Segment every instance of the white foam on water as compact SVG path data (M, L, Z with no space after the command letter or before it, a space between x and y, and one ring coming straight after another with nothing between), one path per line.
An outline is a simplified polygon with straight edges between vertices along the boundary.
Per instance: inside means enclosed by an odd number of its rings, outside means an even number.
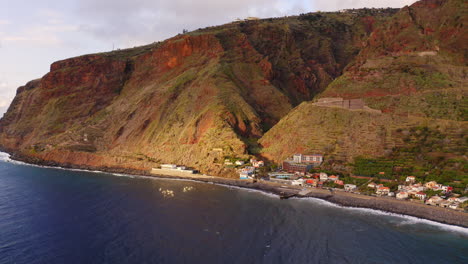
M28 163L21 161L14 160L10 158L12 156L9 154L4 152L0 152L0 161L7 162L17 165L29 166L33 167L42 168L52 169L61 170L71 171L84 172L96 173L103 174L111 174L106 172L95 170L77 169L71 168L67 168L56 166L47 166L34 164Z
M10 162L11 161L10 156L10 154L2 152L0 152L0 161L6 162Z
M459 233L468 236L468 228L440 223L433 221L412 216L387 212L375 209L355 207L349 207L343 206L321 199L312 197L300 198L293 197L292 200L297 200L310 201L314 203L350 211L376 215L397 217L404 220L398 224L402 225L425 224L433 226L445 231ZM184 179L164 178L139 175L133 175L117 173L110 173L101 171L78 169L65 168L61 167L44 166L26 163L21 161L12 160L9 153L0 152L0 161L13 163L14 164L43 168L65 170L83 172L87 172L111 175L120 177L137 178L141 178L155 180L187 181L191 182L212 184L232 189L237 189L249 192L252 192L264 195L271 198L279 199L278 195L270 193L260 190L252 189L245 187L235 186L217 183L200 181L189 179Z
M215 185L226 187L230 189L236 189L245 191L250 192L261 194L265 196L267 196L271 198L279 199L280 197L276 194L269 193L261 190L253 189L245 187L235 186L225 184L221 184L215 183Z
M365 208L359 207L349 207L343 206L324 200L318 198L309 197L305 198L291 198L293 199L309 201L314 203L319 204L330 207L338 208L343 210L347 210L364 214L370 214L382 216L389 216L396 217L402 220L398 225L406 225L425 224L433 226L445 231L453 232L462 234L468 237L468 228L453 225L445 224L425 219L412 216L394 213L383 211L376 209Z

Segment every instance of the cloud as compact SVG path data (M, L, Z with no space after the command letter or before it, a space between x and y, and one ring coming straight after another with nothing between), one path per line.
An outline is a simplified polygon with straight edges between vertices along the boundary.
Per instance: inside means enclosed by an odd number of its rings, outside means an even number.
M13 99L15 92L14 94L14 89L8 85L8 83L4 81L0 81L0 117L6 111L10 104Z
M8 20L0 19L0 26L6 25L10 25L12 23Z
M264 17L273 17L296 14L320 10L324 11L337 10L347 8L378 7L402 7L416 1L412 0L294 0L238 0L234 1L202 0L195 1L189 0L135 0L131 1L123 0L82 0L77 3L74 13L76 20L81 21L79 30L103 41L111 42L126 47L148 43L158 40L163 40L179 33L184 29L194 30L200 28L226 23L236 19L251 16Z
M250 16L269 17L286 15L292 9L297 8L297 3L301 4L300 0L291 1L273 0L244 0L230 1L208 0L193 1L185 0L137 0L133 1L117 0L81 0L78 5L75 14L79 21L84 21L80 26L80 30L86 32L106 41L114 41L126 46L151 42L164 39L179 33L184 29L193 30L204 27L226 23L238 18L244 18Z

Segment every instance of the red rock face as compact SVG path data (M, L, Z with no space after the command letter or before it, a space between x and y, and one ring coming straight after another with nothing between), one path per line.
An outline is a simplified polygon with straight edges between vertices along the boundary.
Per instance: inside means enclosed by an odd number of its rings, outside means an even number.
M83 56L52 63L50 72L41 79L18 89L18 95L6 115L0 122L0 146L50 161L95 166L110 166L134 168L148 168L162 162L180 163L210 172L231 174L218 163L225 156L248 158L249 142L254 142L273 126L295 106L306 100L310 100L336 78L358 52L363 41L379 18L369 15L363 17L346 14L345 20L326 15L284 18L283 22L267 21L233 24L201 30L192 34L177 36L166 41L132 49ZM350 20L356 23L349 26Z

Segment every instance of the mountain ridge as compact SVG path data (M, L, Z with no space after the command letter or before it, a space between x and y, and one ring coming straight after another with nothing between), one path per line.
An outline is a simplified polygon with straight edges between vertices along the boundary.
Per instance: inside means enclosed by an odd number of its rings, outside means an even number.
M326 97L361 98L369 109L380 110L382 114L368 113L363 110L351 111L352 115L342 120L346 123L355 116L363 115L379 124L377 130L388 122L396 124L405 111L411 115L406 122L418 126L425 122L425 117L436 118L447 116L456 123L449 129L464 129L463 119L467 108L462 104L465 89L461 85L465 80L466 60L456 56L464 34L462 18L447 19L449 30L437 30L434 25L438 20L432 16L426 27L422 27L428 9L437 10L439 18L447 18L460 1L423 1L402 9L364 9L339 12L301 14L294 17L235 22L199 30L141 47L104 53L86 55L56 62L51 65L51 71L42 78L19 88L16 97L0 122L0 145L5 149L42 160L65 164L126 168L147 170L160 163L176 163L194 167L205 173L235 177L235 171L224 166L224 157L246 158L255 155L277 162L296 151L319 151L347 162L362 154L373 156L383 155L387 151L349 151L349 156L324 150L327 144L306 142L287 136L282 141L276 139L288 129L306 126L321 130L320 120L310 120L301 111L309 112L309 107L322 116L343 117L346 110L320 107L308 101ZM456 112L445 113L436 107L419 104L423 110L429 111L426 117L409 107L394 106L404 100L409 100L405 105L412 105L415 86L434 98L441 89L432 90L434 81L446 88L449 103L455 102ZM386 96L363 96L363 83L377 86L387 81L392 87L382 86ZM406 39L397 33L406 31L420 30L425 44L415 50L405 50L422 38ZM399 141L390 137L383 140L377 135L374 146L397 146ZM418 65L407 69L408 78L400 86L400 66ZM447 45L434 45L435 41L447 36L454 36ZM395 44L382 48L393 41L398 44L406 41L408 45L401 47ZM378 74L397 78L393 83L391 78L377 79ZM395 102L397 94L411 95ZM371 95L379 94L379 89L368 89ZM420 80L427 72L431 78ZM437 65L428 69L419 65ZM448 55L439 55L445 51L453 52ZM395 62L385 61L396 56ZM396 93L391 93L393 88L398 88ZM390 134L395 131L384 129Z

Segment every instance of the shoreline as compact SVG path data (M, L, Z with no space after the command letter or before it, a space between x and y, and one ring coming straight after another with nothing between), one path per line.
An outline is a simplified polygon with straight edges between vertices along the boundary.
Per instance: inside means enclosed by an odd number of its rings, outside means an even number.
M231 187L236 187L254 190L276 195L280 197L314 198L323 200L343 207L371 209L405 216L409 216L432 221L439 223L468 228L468 214L464 212L407 201L392 199L393 198L368 196L340 191L331 191L327 189L308 188L286 185L278 183L262 181L242 180L195 174L184 176L180 176L158 175L152 174L148 171L133 169L113 167L98 167L70 164L61 164L10 152L4 151L10 155L10 159L28 164L55 168L70 169L98 172L109 173L125 174L133 176L140 176L164 179L168 179L189 180L198 182L216 184Z

